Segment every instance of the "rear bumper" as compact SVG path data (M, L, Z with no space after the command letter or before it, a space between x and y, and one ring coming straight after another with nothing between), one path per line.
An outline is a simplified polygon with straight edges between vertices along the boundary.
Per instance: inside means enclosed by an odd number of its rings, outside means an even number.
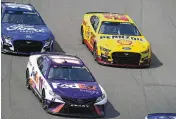
M98 105L100 106L94 105L90 105L92 106L85 108L87 107L80 107L72 106L71 108L70 104L64 103L66 104L60 103L59 103L48 101L48 107L47 112L51 114L64 116L79 117L93 118L94 117L103 117L105 114L106 103L105 105ZM52 107L51 105L52 103Z

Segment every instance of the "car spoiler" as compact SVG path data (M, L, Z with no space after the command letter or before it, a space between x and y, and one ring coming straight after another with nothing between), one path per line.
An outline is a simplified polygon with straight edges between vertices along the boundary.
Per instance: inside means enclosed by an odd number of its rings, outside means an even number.
M61 55L73 57L77 57L77 58L79 57L75 54L69 54L62 52L41 52L43 53L39 52L34 52L36 53L31 53L31 55Z
M118 13L106 12L88 12L85 14L121 14L123 13Z
M9 3L13 3L16 4L16 2L11 1L7 2L9 1L4 2L6 1L1 1L1 4ZM26 4L22 3L20 4L29 5L34 8L34 6L30 3Z
M17 2L9 1L1 1L1 4L10 3L15 3Z
M100 14L103 13L101 14L107 13L111 13L109 12L88 12L85 14Z

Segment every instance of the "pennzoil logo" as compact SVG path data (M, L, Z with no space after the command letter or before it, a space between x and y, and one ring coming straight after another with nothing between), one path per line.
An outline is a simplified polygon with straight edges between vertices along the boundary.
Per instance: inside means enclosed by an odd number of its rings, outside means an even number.
M121 39L126 40L124 39L128 40L139 41L145 41L141 38L139 38L131 36L119 35L113 35L111 36L100 36L100 39Z
M117 40L118 43L122 45L131 45L132 43L132 41L128 40Z

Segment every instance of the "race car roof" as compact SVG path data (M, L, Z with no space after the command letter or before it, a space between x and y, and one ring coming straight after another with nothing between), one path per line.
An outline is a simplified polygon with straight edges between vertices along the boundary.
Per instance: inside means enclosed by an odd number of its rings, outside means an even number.
M49 58L53 65L59 65L66 66L70 66L74 65L75 67L75 65L80 66L85 66L82 60L76 56L68 55L64 55L50 54L48 54L44 56L47 56Z
M32 5L25 4L13 3L2 3L2 7L5 7L6 10L13 11L18 11L31 12L35 12L36 11Z
M93 14L97 16L103 21L109 21L116 22L114 21L127 22L134 23L134 22L130 16L126 14L115 13L107 12L89 12L85 14ZM118 16L120 17L116 19L115 17L110 17L112 16Z

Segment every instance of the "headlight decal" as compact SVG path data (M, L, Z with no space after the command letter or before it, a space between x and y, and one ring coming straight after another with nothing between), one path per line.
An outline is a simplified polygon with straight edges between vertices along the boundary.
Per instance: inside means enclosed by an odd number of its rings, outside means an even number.
M51 96L55 96L54 92L53 91L49 91L49 93Z
M96 103L101 101L105 98L105 94L102 94L102 96L97 98Z
M53 96L54 99L58 99L58 100L62 101L62 98L58 95L53 92L54 91L49 91L49 93L52 97Z
M5 43L10 44L12 45L12 41L11 43L12 38L7 36L3 35L3 37L5 41Z
M147 54L149 51L149 49L146 50L140 53L144 54Z
M112 51L108 49L101 46L100 45L100 50L107 52L111 52Z
M45 47L48 46L50 46L52 42L52 39L50 37L49 39L45 41Z

